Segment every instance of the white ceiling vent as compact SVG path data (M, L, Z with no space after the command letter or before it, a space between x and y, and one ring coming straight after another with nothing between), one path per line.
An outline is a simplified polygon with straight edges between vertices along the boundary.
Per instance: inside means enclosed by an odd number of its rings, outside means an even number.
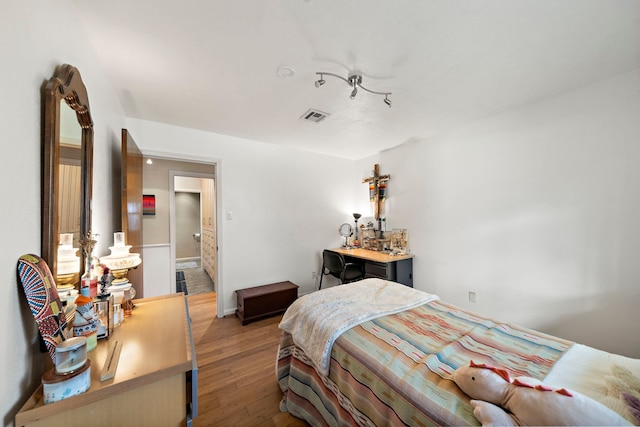
M319 122L325 119L326 117L330 115L329 113L325 113L318 110L312 109L308 109L300 118L305 120L318 123Z

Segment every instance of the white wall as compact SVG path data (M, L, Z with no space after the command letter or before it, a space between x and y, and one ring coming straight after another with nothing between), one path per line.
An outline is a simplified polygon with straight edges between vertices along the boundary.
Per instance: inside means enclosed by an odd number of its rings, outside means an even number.
M502 320L510 321L614 352L640 358L640 261L640 71L635 71L562 95L478 121L441 137L413 143L358 162L361 177L368 176L373 163L381 163L381 173L390 173L388 211L388 227L408 227L411 248L416 257L414 283L416 288L439 294L444 300ZM477 304L468 302L468 291L477 292Z
M0 105L2 136L0 144L5 157L2 170L3 184L0 188L4 209L0 210L0 231L3 243L0 247L0 324L0 379L0 412L2 425L12 425L15 414L40 382L40 377L48 355L39 353L36 327L17 277L16 269L18 257L26 253L41 254L41 217L41 142L42 106L41 87L52 76L57 65L68 63L78 68L87 87L95 128L94 208L93 215L94 229L104 235L113 235L114 210L119 210L119 205L113 207L111 198L114 161L112 153L119 144L119 133L124 121L124 114L104 74L96 62L94 52L76 16L74 8L70 1L62 0L53 2L28 0L5 3L0 16L0 53L4 86L3 101ZM97 249L99 256L108 251L106 242L101 242Z
M170 245L168 244L161 244L143 245L142 250L141 257L144 263L143 268L144 298L148 298L175 293L175 286L171 286L176 282L171 281L171 256Z
M203 183L202 178L181 176L176 176L175 178L174 191L179 192L184 192L201 193Z
M317 289L317 281L311 274L320 270L322 248L340 246L339 225L350 220L355 204L353 188L349 183L358 180L351 161L274 146L269 144L136 119L127 119L127 127L144 154L187 160L217 162L217 189L221 202L218 207L219 275L225 314L233 313L236 307L235 290L289 279L300 286L300 294ZM232 212L232 220L227 219L227 212ZM154 267L145 261L145 269Z

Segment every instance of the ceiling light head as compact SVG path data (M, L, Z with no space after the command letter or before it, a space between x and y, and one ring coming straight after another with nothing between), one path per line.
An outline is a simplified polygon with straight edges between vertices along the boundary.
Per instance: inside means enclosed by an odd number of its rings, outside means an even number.
M353 89L350 95L350 98L353 99L356 97L357 93L357 86L361 83L362 79L362 77L358 75L351 75L348 80Z
M347 78L342 77L342 76L327 72L317 72L315 73L321 77L315 82L315 86L318 88L325 83L324 75L327 75L338 78L342 80L348 84L352 89L350 96L351 100L355 98L358 92L358 88L362 89L367 92L378 95L385 96L384 101L386 105L391 106L392 102L388 97L392 94L389 92L379 92L367 89L366 87L362 86L362 75L352 75Z
M360 75L353 75L348 78L348 83L353 87L360 86L362 82L362 76Z

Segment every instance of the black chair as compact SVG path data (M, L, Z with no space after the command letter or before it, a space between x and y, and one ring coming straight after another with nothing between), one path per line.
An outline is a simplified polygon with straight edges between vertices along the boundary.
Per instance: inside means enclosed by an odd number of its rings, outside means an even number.
M323 262L320 280L319 289L321 289L323 276L326 275L330 275L339 279L341 284L347 283L363 279L364 277L364 269L362 264L346 262L343 256L339 253L328 250L323 250Z

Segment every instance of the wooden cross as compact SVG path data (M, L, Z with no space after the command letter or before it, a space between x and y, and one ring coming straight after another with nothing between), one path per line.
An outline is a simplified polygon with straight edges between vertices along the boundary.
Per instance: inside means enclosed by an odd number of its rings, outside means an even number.
M373 176L362 180L363 183L369 183L369 190L370 200L374 205L374 216L376 220L381 221L381 214L384 201L386 197L386 184L389 179L390 181L390 175L379 175L379 164L375 164L374 167Z

